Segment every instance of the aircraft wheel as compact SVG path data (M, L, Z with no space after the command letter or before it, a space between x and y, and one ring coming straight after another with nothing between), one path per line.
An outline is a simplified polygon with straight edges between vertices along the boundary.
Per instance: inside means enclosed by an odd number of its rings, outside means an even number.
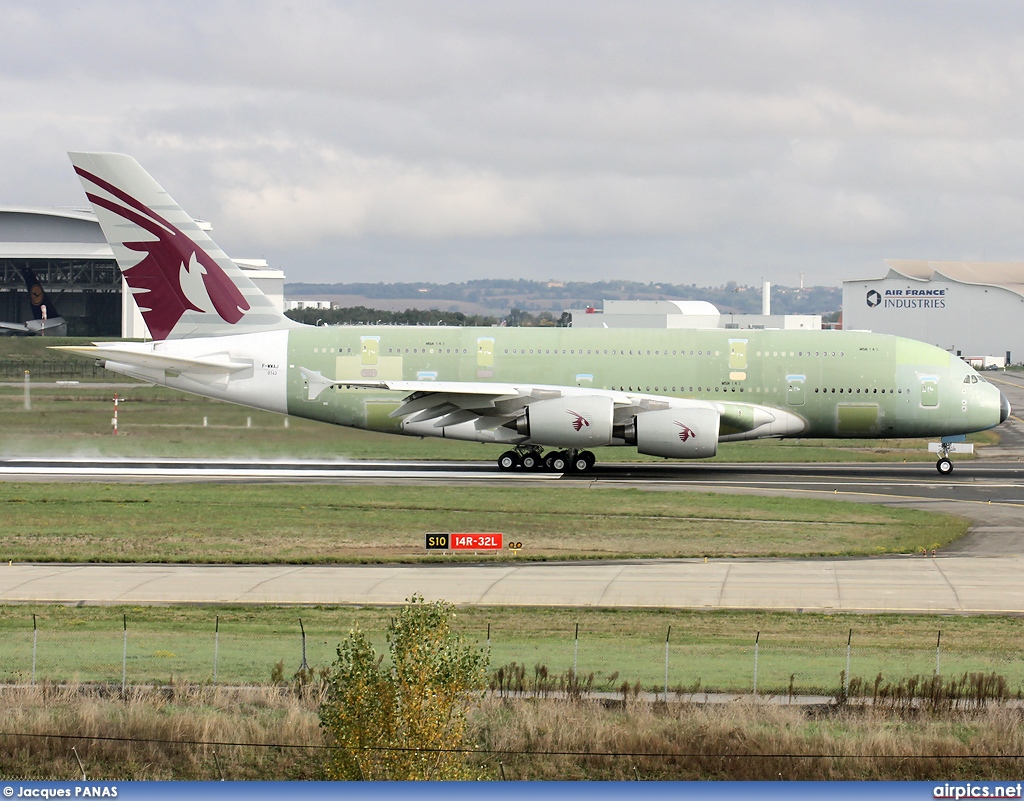
M545 470L551 472L555 471L554 464L554 460L557 455L557 452L551 452L546 455L543 460L543 465Z
M593 455L588 452L579 452L571 462L571 469L575 472L584 473L588 471L592 468L595 461Z
M942 475L950 475L953 471L953 464L951 460L947 458L938 459L936 466L937 471Z
M523 455L520 462L523 469L528 470L536 470L542 467L543 463L539 453L531 450Z
M558 452L553 454L550 461L551 469L555 472L563 473L568 472L571 468L571 463L568 456L565 452Z
M502 453L498 460L498 466L501 471L510 471L515 469L520 466L520 456L514 451L509 451Z

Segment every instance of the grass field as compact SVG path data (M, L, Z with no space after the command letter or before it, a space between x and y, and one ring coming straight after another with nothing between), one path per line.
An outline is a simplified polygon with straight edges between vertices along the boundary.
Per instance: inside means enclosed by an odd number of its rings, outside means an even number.
M6 366L0 387L0 457L53 455L82 456L301 458L495 460L504 447L435 439L422 439L355 430L299 419L280 416L141 384L92 367L92 362L45 350L48 344L83 344L83 340L41 340L34 338L0 338L0 366ZM714 461L786 462L883 461L932 461L924 440L774 440L748 443L723 443ZM659 462L664 460L637 454L634 448L602 448L595 451L599 461ZM22 366L34 367L30 412L25 412ZM119 437L110 435L114 392L120 394ZM971 436L972 441L982 444L998 441L993 432ZM116 388L95 386L100 379L127 384ZM61 379L80 381L77 385L56 386Z
M489 697L469 711L469 739L476 751L466 757L473 773L483 780L854 780L1017 780L1024 737L1019 711L997 704L983 710L940 715L908 715L885 710L849 708L826 711L759 703L702 706L685 703L653 704L634 700L623 706L556 700L508 701ZM322 762L327 742L319 725L316 697L269 688L245 689L176 686L168 690L132 689L122 698L86 688L41 686L0 689L6 724L0 754L0 774L8 779L76 780L85 768L90 780L323 780Z
M852 628L851 675L872 683L878 672L888 679L913 675L931 675L936 665L936 639L941 628L941 673L946 676L993 671L1007 677L1012 692L1024 689L1024 663L1016 650L1024 644L1024 620L1001 617L943 617L900 615L837 615L699 611L466 607L458 610L455 627L469 640L485 648L489 627L491 669L514 662L524 666L531 681L539 664L554 677L571 670L575 653L579 675L594 674L593 690L616 691L624 680L655 691L664 687L665 641L669 625L669 688L698 691L750 692L753 685L754 641L758 631L758 689L763 694L786 694L792 686L797 693L835 694L840 686L849 632ZM41 606L0 606L0 682L31 679L33 615L37 615L37 679L121 682L125 617L128 626L127 679L130 684L212 681L216 648L218 683L267 683L279 661L286 680L297 671L303 658L299 617L306 632L306 659L314 671L332 663L337 645L353 627L369 633L379 652L385 651L383 636L393 609L342 607L73 607ZM579 644L573 640L579 623Z
M317 563L452 560L424 550L424 533L434 531L494 531L523 542L523 556L533 559L634 557L844 555L915 552L944 545L967 531L964 519L914 510L821 500L574 487L541 487L326 485L0 483L0 560L80 562Z

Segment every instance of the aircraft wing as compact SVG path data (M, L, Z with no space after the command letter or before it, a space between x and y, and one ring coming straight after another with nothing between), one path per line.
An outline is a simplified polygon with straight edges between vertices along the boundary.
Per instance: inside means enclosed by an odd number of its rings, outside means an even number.
M606 397L612 400L616 424L649 411L693 409L710 409L719 412L723 437L754 438L761 436L778 436L793 429L802 431L804 420L788 412L759 404L736 402L720 402L575 386L505 383L388 380L384 379L330 379L315 371L300 367L307 389L307 398L312 401L329 388L357 388L385 390L403 394L401 405L389 416L402 419L406 425L425 424L441 427L471 422L477 430L496 429L521 416L525 407L537 401L561 398L583 398Z
M23 323L0 322L0 336L26 336L32 334L27 325Z

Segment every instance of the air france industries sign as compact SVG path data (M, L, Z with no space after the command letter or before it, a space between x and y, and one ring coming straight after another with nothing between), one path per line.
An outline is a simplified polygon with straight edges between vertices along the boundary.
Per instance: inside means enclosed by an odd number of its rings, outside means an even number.
M882 293L873 289L868 291L866 295L866 305L870 308L881 306L886 309L944 309L946 305L946 295L947 289L887 289Z

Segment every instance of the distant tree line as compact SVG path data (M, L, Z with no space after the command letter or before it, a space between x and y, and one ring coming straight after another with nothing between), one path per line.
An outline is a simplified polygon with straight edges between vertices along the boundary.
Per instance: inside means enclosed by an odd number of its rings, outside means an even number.
M300 309L287 311L286 316L293 320L309 325L385 325L422 326L427 325L462 326L557 327L569 325L571 317L567 312L556 318L552 312L544 311L535 315L518 308L512 308L509 314L502 317L483 315L468 315L458 312L416 309L407 309L403 311L389 311L359 306L333 309Z
M428 306L454 301L479 304L496 309L510 309L514 307L526 312L553 311L557 316L564 308L583 308L589 305L600 305L601 300L703 300L713 303L724 313L759 313L761 308L761 286L740 285L733 281L717 286L626 281L570 282L554 282L501 279L478 279L459 283L348 283L326 284L294 283L286 285L286 294L293 297L302 296L346 295L376 299L423 299L416 305ZM840 287L820 286L797 288L778 285L772 287L771 302L773 312L779 314L825 314L841 309L842 291Z

